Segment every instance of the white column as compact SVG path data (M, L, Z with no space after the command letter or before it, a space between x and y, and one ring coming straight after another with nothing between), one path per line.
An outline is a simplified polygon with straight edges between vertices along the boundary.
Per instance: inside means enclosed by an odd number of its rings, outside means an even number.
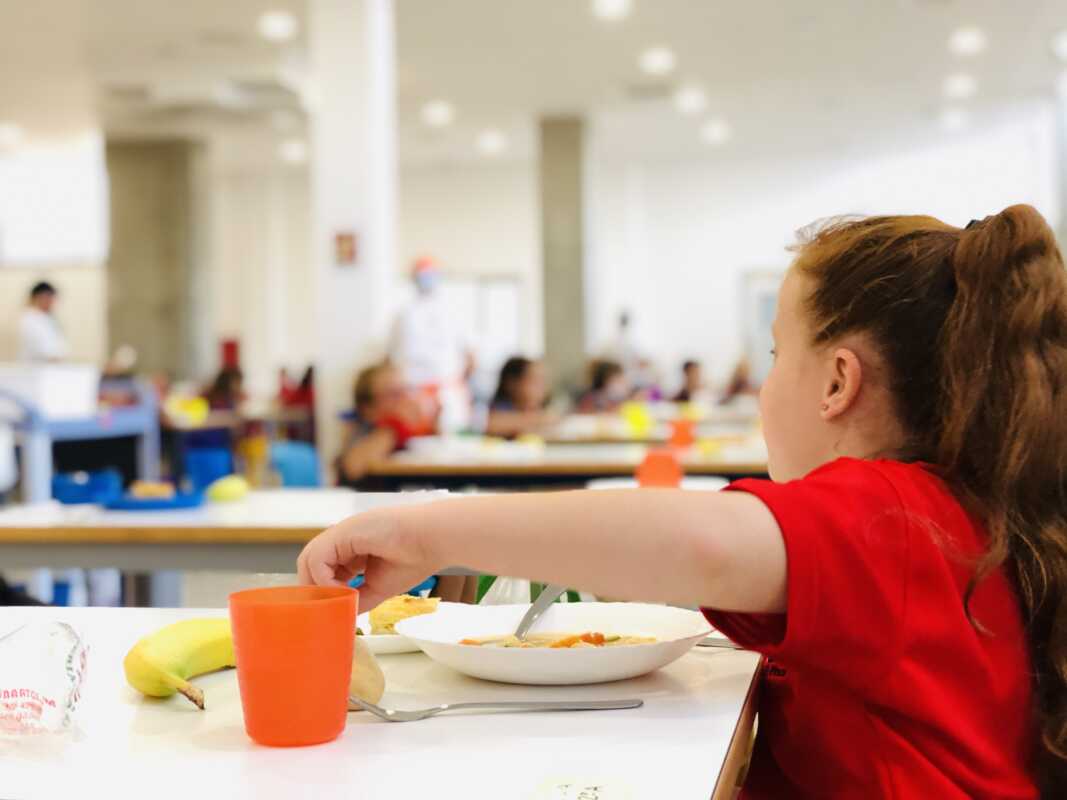
M312 0L309 35L312 69L310 110L311 124L312 227L317 319L316 404L319 455L329 465L340 447L339 412L351 406L352 385L357 368L382 355L390 317L396 241L396 156L394 15L393 0ZM355 265L338 265L334 239L339 232L356 235L357 253Z

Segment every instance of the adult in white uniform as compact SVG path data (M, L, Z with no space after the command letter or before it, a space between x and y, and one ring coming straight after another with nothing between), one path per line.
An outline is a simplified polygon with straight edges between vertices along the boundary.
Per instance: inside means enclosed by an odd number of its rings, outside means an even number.
M440 290L441 271L437 262L432 257L420 257L413 266L413 278L417 292L414 301L399 312L394 324L389 347L389 360L401 370L405 380L410 386L435 393L441 404L440 425L443 431L452 431L469 426L471 411L470 397L466 383L473 361L472 355Z
M67 357L69 350L67 341L53 313L53 309L57 296L57 291L52 284L43 281L34 285L31 291L28 305L24 310L19 320L18 329L19 361L37 363L58 361Z
M69 345L53 312L58 292L52 284L42 281L32 286L28 306L22 313L18 325L19 361L38 364L62 361L69 355ZM72 569L62 573L70 585L71 605L84 605L90 601L95 605L118 605L121 598L121 574L115 569L96 569L88 571L88 582L84 570ZM48 570L35 571L30 583L32 592L39 598L50 599L52 592L52 580Z

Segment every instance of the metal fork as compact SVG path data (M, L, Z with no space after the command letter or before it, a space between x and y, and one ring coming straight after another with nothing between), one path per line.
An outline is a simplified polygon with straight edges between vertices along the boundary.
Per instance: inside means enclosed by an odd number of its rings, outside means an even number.
M463 710L491 710L528 712L539 711L585 711L628 709L639 708L644 704L642 699L587 701L524 701L502 702L473 702L445 704L409 711L386 709L351 695L348 702L388 722L406 722L422 720L444 712Z
M566 591L566 587L560 585L548 584L543 589L541 593L528 610L520 622L514 634L517 639L524 641L529 630L552 604Z
M731 641L717 637L708 636L696 643L696 647L704 647L724 649L740 650L745 649Z

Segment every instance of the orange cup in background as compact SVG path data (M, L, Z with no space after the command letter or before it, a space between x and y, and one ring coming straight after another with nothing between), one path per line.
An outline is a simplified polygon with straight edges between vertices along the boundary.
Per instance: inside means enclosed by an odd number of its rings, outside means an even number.
M637 469L635 475L639 486L643 488L676 488L680 487L684 473L678 458L669 450L650 450Z
M273 746L300 746L328 742L340 735L345 726L359 592L346 587L289 586L247 590L230 594L229 603L238 679L246 731L257 743Z
M670 426L671 432L669 442L671 446L683 448L690 446L695 443L695 425L693 421L688 419L680 418L670 422Z

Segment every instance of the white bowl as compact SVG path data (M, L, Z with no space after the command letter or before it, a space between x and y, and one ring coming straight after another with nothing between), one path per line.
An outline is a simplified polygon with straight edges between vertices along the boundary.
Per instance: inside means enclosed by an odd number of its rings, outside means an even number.
M678 659L713 629L699 612L667 606L630 603L556 603L536 623L534 631L569 633L595 631L607 634L649 636L656 638L656 643L613 647L567 649L530 649L482 647L458 644L461 639L505 635L513 632L529 605L477 606L442 602L435 614L410 618L397 623L397 631L413 642L432 659L469 676L500 682L533 685L573 685L606 682L631 678L656 670Z
M727 486L730 482L722 477L706 476L684 476L679 487L684 490L707 491L718 491ZM587 482L586 488L592 490L604 490L633 489L640 488L636 478L624 477L605 478L593 479Z

